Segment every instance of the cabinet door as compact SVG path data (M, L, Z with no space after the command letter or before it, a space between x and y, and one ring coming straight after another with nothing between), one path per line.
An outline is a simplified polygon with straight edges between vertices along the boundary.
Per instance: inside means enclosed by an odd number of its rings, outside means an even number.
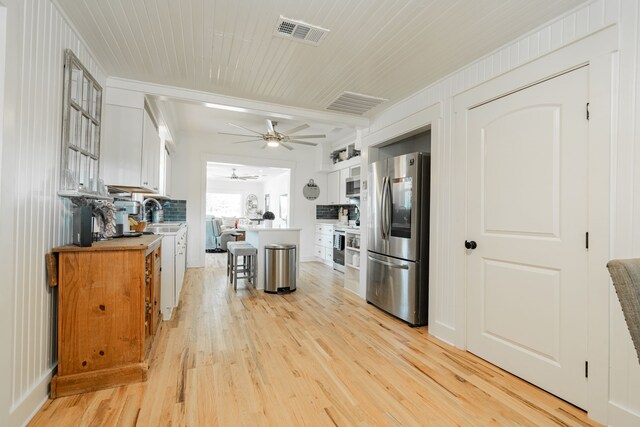
M103 140L101 144L101 171L105 184L116 186L139 187L143 182L141 174L143 143L143 121L144 109L105 104L103 129L104 128Z
M327 179L327 200L328 204L337 204L340 202L339 193L339 189L340 171L335 171L328 174Z
M172 176L172 162L170 153L166 150L164 150L165 158L165 170L164 183L164 194L170 198L172 194L171 182Z
M158 151L160 147L159 137L158 132L148 112L144 109L144 127L141 166L142 170L142 181L141 186L155 192L159 191L159 155Z
M339 178L339 203L344 204L348 204L349 200L346 196L346 179L349 178L349 168L344 168L346 169L342 169L338 172L340 173Z

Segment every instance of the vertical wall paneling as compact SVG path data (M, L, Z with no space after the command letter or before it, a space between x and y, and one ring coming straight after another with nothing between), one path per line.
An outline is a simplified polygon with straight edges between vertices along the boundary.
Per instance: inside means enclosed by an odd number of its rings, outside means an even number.
M103 86L107 78L79 37L52 1L32 0L7 0L7 33L11 38L7 46L7 80L12 84L5 97L5 116L9 125L3 129L4 141L11 141L2 145L1 172L2 196L0 214L0 233L4 242L0 249L2 285L11 302L8 312L2 312L2 327L10 331L9 345L2 349L2 362L8 361L5 369L11 373L11 378L1 393L8 393L9 399L1 399L0 425L6 416L11 424L22 425L47 397L49 379L56 362L55 332L56 296L46 285L44 255L53 247L70 241L70 203L57 196L60 172L63 70L64 49L71 48Z
M363 154L368 144L375 136L430 105L440 102L442 106L442 134L439 139L441 152L434 151L434 158L440 163L439 186L441 191L438 197L435 215L439 225L436 247L438 251L436 282L429 285L438 287L435 293L438 306L429 332L448 342L458 342L456 326L460 324L464 307L456 306L456 290L452 284L462 279L458 275L466 271L457 254L459 242L451 240L456 227L464 227L464 216L459 216L460 207L458 200L462 195L456 193L452 187L452 179L457 170L453 158L456 141L452 100L454 96L515 68L614 24L618 24L620 59L619 68L612 64L616 78L613 91L613 115L617 120L617 126L612 131L613 146L612 207L612 257L640 257L640 137L636 124L640 122L640 82L637 78L640 67L640 8L634 0L595 0L501 48L383 111L373 119L369 128L363 131ZM622 317L615 293L611 292L611 312L610 373L609 422L618 425L637 425L640 421L640 367L634 354L628 331ZM436 138L432 138L433 147L437 147ZM364 156L362 166L366 167L367 160Z

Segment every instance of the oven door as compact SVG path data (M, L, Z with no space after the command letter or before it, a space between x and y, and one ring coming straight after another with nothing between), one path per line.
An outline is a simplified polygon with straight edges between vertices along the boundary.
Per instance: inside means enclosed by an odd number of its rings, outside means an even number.
M339 269L337 270L343 271L344 266L345 240L345 232L334 232L333 251L333 256L334 268ZM336 267L336 265L341 267Z

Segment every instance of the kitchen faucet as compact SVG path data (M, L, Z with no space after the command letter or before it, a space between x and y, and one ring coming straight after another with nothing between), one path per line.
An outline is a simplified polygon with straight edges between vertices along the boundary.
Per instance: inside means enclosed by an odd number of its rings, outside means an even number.
M156 205L159 211L162 211L163 209L162 205L154 198L148 198L143 200L142 205L142 214L143 220L146 220L146 212L147 214L146 208L146 204L150 201L154 202ZM153 220L153 216L152 214L152 218ZM159 222L161 221L156 221Z

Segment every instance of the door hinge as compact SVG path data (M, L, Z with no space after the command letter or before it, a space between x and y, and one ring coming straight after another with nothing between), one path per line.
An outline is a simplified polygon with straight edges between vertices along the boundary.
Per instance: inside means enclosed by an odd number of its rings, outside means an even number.
M586 119L589 120L590 118L589 105L591 104L587 103L586 104Z
M585 378L588 378L589 374L588 361L585 361Z
M589 249L589 232L586 232L585 235L585 245L586 249Z

